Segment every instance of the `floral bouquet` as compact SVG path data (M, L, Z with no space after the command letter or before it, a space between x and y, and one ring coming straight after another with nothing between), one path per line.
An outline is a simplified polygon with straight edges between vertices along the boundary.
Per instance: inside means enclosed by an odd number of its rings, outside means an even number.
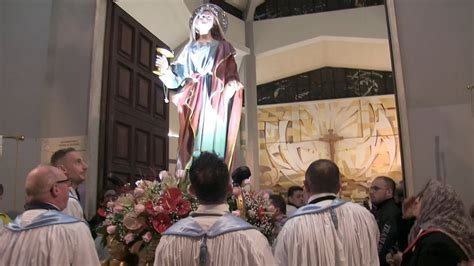
M271 245L276 237L274 231L276 223L275 216L275 208L271 203L269 197L269 193L264 191L252 191L249 189L243 189L239 187L234 187L232 196L227 200L231 211L234 215L239 216L257 228L268 240Z
M169 176L167 172L163 171L160 174L161 182L157 181L140 180L136 182L136 188L130 190L124 193L113 202L108 202L106 210L106 218L102 226L98 228L97 232L103 235L104 242L107 241L107 247L113 258L120 260L124 260L128 253L134 254L138 255L140 260L153 261L154 256L154 252L159 241L161 234L177 221L188 216L191 211L197 209L197 203L193 197L182 191L179 187L180 180Z

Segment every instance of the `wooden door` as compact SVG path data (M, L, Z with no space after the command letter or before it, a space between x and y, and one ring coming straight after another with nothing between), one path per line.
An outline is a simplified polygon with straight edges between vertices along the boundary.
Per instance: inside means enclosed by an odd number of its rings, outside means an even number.
M99 178L98 195L102 195L103 190L118 184L130 183L142 178L153 178L162 170L168 168L168 134L169 122L168 105L164 103L164 95L162 84L158 77L151 72L154 64L155 47L168 47L155 36L114 3L110 3L108 8L106 36L106 44L104 56L104 75L102 103L100 155L99 170L102 174Z

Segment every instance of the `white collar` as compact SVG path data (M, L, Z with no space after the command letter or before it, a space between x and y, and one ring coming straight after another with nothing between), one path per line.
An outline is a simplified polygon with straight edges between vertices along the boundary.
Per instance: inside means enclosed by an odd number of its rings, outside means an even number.
M200 204L195 212L198 213L218 213L223 214L227 212L228 214L229 210L229 205L226 203L222 203L220 204Z
M329 196L333 196L337 197L337 195L333 193L317 193L319 194L315 194L309 197L307 203L309 203L314 200L322 197Z

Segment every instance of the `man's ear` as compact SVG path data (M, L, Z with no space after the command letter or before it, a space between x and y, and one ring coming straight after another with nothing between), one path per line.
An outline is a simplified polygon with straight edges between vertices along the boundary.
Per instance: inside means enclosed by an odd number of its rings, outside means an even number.
M388 189L387 192L387 196L390 198L394 197L394 191L390 189Z
M305 178L303 185L304 183L303 189L305 193L309 193L310 192L309 189L310 186L309 181L308 182Z
M55 198L59 195L59 190L57 185L55 184L51 187L50 191L51 195Z
M67 174L67 170L64 165L60 164L61 165L57 165L57 168L61 170L64 174Z

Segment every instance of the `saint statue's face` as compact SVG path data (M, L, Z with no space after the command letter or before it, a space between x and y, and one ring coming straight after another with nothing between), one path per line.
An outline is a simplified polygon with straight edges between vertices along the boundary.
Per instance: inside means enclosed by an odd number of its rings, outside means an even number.
M200 35L207 35L212 28L214 23L214 17L212 13L208 11L204 11L196 16L195 21L195 26L196 32Z

